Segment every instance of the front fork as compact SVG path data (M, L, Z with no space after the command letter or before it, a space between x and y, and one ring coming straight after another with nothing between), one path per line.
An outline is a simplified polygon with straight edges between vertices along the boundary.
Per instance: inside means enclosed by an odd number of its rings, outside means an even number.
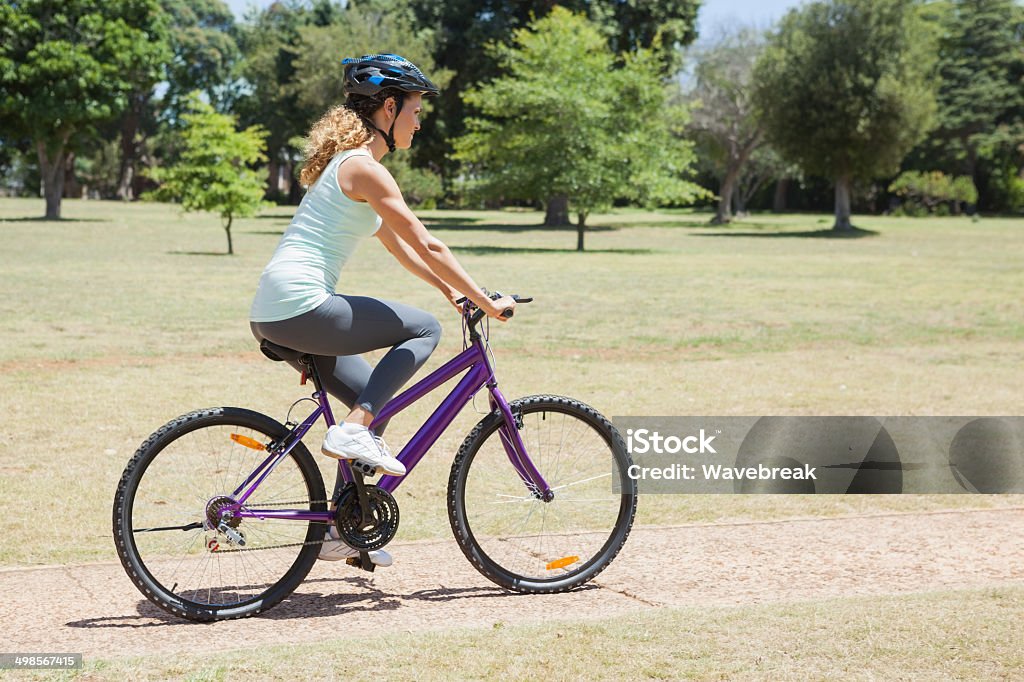
M513 411L495 383L487 384L490 395L489 400L491 411L497 410L502 416L503 422L498 428L499 436L509 460L531 495L545 502L550 502L554 497L553 491L530 459L520 433L523 426L522 415Z

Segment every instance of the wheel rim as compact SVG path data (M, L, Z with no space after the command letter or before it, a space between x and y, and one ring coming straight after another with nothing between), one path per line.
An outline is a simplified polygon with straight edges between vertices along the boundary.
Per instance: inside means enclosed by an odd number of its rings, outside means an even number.
M610 439L589 421L572 412L526 406L522 411L523 428L519 432L532 460L555 494L548 503L530 493L510 463L502 443L503 431L495 426L480 442L465 473L462 501L465 526L482 559L515 579L532 582L562 582L580 574L602 561L608 548L621 539L623 515L628 515L632 500L631 495L613 491L613 479L623 476L622 459L616 458Z
M218 609L240 607L260 600L293 569L305 544L317 536L310 523L269 519L237 518L227 525L245 538L245 547L233 543L226 534L210 528L210 524L183 530L147 530L201 524L210 515L210 502L230 495L268 454L264 451L255 449L230 438L233 434L263 445L272 439L265 432L248 426L225 424L201 424L186 433L179 432L145 466L126 508L126 536L140 567L158 587L188 605ZM313 509L309 485L294 457L288 456L273 471L246 502L247 508L272 508L285 502L292 509Z

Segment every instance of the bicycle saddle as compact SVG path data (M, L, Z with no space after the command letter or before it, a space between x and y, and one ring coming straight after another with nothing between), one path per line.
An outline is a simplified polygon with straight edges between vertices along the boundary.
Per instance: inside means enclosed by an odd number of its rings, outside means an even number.
M307 354L282 346L275 344L267 339L263 339L260 344L260 350L269 359L275 361L300 361Z

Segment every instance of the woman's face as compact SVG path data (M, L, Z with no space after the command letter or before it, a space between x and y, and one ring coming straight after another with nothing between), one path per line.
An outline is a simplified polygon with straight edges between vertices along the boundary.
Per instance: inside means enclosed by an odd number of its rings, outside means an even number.
M415 92L407 94L401 111L395 124L393 133L396 149L407 149L411 147L414 134L420 129L419 116L421 112L422 93ZM386 105L388 125L382 129L387 130L397 108L397 102L393 99L386 101Z

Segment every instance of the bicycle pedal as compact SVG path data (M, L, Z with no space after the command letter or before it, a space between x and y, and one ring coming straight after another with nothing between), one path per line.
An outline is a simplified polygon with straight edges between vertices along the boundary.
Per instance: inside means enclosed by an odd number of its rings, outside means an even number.
M347 565L371 572L374 572L376 566L367 557L366 566L359 555L354 557L350 557L345 559Z
M377 474L377 467L364 462L360 462L355 460L351 460L351 466L360 473L366 476L372 476Z

